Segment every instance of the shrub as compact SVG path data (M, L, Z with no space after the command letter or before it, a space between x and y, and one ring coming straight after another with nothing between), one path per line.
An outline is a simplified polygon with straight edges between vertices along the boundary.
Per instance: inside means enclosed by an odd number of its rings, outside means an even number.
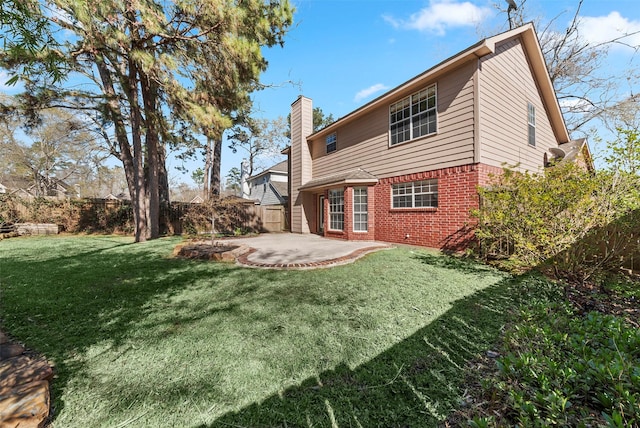
M495 177L491 187L480 189L481 207L475 214L479 219L476 234L480 243L481 255L486 258L495 257L503 260L502 265L514 268L526 269L547 264L552 266L559 277L570 277L583 281L600 271L619 266L621 259L639 250L637 232L640 228L640 217L637 213L640 202L637 191L638 180L636 176L628 174L615 174L609 171L591 172L573 163L562 163L537 174L520 173L506 168L502 175Z
M0 224L9 223L52 223L60 226L60 230L68 232L108 233L119 232L129 233L133 230L131 210L131 205L123 202L111 202L99 200L79 200L42 198L24 199L8 195L0 195Z
M214 222L215 232L227 235L234 235L255 231L259 231L259 223L254 231L251 225L255 222L255 214L242 205L236 202L232 199L210 199L201 204L191 204L182 216L184 231L190 234L196 234L200 232L211 232L212 228L212 218L216 220Z

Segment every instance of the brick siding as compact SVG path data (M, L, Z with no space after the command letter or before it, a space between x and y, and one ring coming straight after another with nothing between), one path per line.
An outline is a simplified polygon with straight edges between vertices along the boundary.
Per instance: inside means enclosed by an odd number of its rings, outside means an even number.
M471 164L458 167L447 168L381 179L377 185L368 187L368 202L369 220L367 232L353 232L353 187L344 188L344 231L333 231L326 228L324 236L334 238L353 240L373 240L422 246L454 251L465 250L473 241L473 228L475 221L470 214L470 210L478 208L479 200L477 187L491 183L491 176L501 173L502 169L482 164ZM438 179L438 208L409 208L393 209L391 195L392 185L430 179ZM327 224L329 220L328 203L324 212ZM328 202L328 191L324 195Z
M473 242L472 228L475 221L470 215L470 210L478 208L479 200L477 186L488 184L491 174L499 174L501 169L481 164L467 165L381 179L375 187L375 219L376 224L375 239L382 241L409 244L455 251L463 250ZM392 209L391 190L394 184L425 180L438 179L438 208Z

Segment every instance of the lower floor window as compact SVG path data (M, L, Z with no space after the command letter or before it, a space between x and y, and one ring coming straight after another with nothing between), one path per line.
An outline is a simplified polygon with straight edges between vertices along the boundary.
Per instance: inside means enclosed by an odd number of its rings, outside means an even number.
M333 189L328 191L329 201L329 228L332 230L344 230L344 189Z
M353 222L353 230L366 232L368 229L368 202L367 187L357 187L353 189L353 213L354 217Z
M395 184L392 187L392 208L436 208L438 205L438 184L437 179L424 180L414 182Z

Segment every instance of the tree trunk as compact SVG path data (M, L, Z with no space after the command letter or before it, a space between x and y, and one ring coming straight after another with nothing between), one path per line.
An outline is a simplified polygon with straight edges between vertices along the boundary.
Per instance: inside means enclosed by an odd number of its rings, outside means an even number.
M114 87L114 84L110 73L104 61L104 57L96 57L96 63L101 79L103 85L103 89L107 96L108 100L107 106L108 116L113 122L119 151L119 157L123 164L127 185L132 202L134 220L136 241L138 243L145 234L141 232L146 228L146 220L140 215L139 198L140 178L138 173L139 169L134 161L135 149L133 154L132 152L126 127ZM144 227L140 230L140 225L144 220Z
M210 188L209 186L212 169L212 142L213 140L209 137L207 137L207 141L205 149L205 160L203 186L203 196L206 200L209 196Z
M135 225L135 242L143 242L150 238L148 211L149 207L144 164L145 153L143 148L142 137L142 118L140 112L140 105L138 92L140 75L138 75L137 66L133 59L129 57L128 64L128 97L131 108L130 109L131 136L133 143L134 177L134 193L132 197L133 210Z
M210 188L210 193L212 197L220 197L221 179L221 161L222 141L222 137L215 137L213 140L214 147L213 150L213 157L211 177Z
M159 226L160 222L160 200L159 181L160 161L159 144L157 120L157 103L156 98L157 88L143 71L138 70L138 73L145 114L144 118L145 132L146 160L146 193L148 198L147 203L147 215L148 239L157 239L160 234Z
M158 144L159 164L159 169L158 173L159 179L159 193L160 201L161 205L166 204L167 206L170 202L170 198L168 179L168 175L166 165L166 148L164 144Z
M132 196L133 210L135 225L135 242L145 242L150 236L148 225L148 204L144 165L144 154L142 144L142 139L140 134L141 126L141 120L135 109L132 109L131 117L132 129L133 151L134 193ZM133 95L136 99L138 95Z

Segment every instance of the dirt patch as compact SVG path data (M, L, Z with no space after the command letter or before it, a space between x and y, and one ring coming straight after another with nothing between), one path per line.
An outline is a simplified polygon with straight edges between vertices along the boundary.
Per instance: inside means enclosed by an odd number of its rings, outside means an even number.
M640 303L636 296L628 296L621 293L617 293L591 284L575 284L567 287L565 293L567 298L579 312L583 314L592 311L596 311L605 314L614 315L622 318L633 327L640 328Z

